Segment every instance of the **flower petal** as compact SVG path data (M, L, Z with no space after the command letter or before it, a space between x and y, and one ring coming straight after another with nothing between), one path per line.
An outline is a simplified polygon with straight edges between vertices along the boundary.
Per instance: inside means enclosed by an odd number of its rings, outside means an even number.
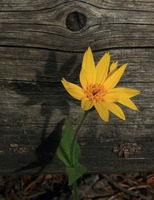
M67 81L63 78L61 81L63 85L69 94L73 97L79 100L81 100L83 97L84 96L83 89L77 85Z
M88 100L84 98L81 100L81 106L82 110L90 110L93 106L93 102Z
M127 63L123 65L114 72L108 77L104 83L104 87L107 89L111 89L116 86L116 85L119 81L125 70L127 66Z
M118 63L119 62L113 62L110 67L110 70L108 75L112 75L110 74L112 73L117 69Z
M110 62L110 55L109 53L105 53L103 57L101 58L96 67L96 83L103 83L107 76L109 66Z
M130 88L126 88L120 87L118 88L114 88L109 91L109 93L116 94L114 95L118 94L118 95L122 97L120 98L130 98L135 96L141 93L140 92L139 90L135 90Z
M80 77L80 82L83 88L85 89L87 87L88 83L87 77L86 70L82 68L82 70L80 71L80 75L79 79Z
M111 103L107 102L109 103L104 103L104 105L107 109L120 118L124 120L125 120L125 116L122 110L118 105L114 103Z
M104 97L104 101L109 102L115 102L120 100L121 99L127 99L137 95L140 94L140 91L129 88L124 88L120 87L122 88L114 88L108 91L108 92Z
M98 113L102 119L106 122L110 121L109 120L109 112L107 108L105 107L104 107L103 103L95 103L95 107Z
M138 109L134 103L133 104L132 100L128 99L122 99L118 101L120 103L134 110L138 111Z
M87 83L91 84L94 83L96 78L96 72L94 60L92 52L90 46L86 51L83 57L82 66L82 68L80 74L80 80L81 84L85 89L85 83L89 82Z

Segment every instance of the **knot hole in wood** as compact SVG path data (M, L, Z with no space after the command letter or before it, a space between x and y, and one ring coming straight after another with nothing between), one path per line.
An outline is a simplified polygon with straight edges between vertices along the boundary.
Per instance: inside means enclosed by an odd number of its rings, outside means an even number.
M87 20L87 17L83 14L77 11L75 11L70 13L69 13L66 18L66 25L69 30L74 31L78 31L82 29L86 24Z

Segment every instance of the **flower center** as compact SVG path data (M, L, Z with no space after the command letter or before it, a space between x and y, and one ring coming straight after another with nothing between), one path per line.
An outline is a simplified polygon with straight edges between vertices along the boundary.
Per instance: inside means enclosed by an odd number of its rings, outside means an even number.
M87 99L88 97L88 100L95 102L102 101L104 96L106 92L106 91L102 85L98 84L90 84L90 86L89 84L85 90L84 88L84 93L86 97Z

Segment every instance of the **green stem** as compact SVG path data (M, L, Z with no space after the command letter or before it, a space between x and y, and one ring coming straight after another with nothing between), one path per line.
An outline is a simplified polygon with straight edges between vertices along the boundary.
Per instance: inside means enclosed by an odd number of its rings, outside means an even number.
M89 111L85 111L83 117L82 117L80 122L75 131L73 139L71 146L71 158L73 164L73 157L75 149L75 144L77 140L79 132L80 129L84 122Z
M77 187L77 183L76 180L73 184L73 189L72 194L73 200L79 200L78 192Z
M86 111L82 117L80 122L75 131L71 146L71 160L73 164L74 153L75 149L75 145L77 141L78 136L80 129L84 122L88 113L88 111ZM72 186L73 188L72 187L73 191L72 192L73 200L79 200L77 185L77 181L75 181Z

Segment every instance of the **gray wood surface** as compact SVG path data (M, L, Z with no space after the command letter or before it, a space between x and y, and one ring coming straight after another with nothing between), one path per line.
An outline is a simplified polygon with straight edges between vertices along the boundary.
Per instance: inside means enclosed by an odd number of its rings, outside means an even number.
M109 123L104 123L95 111L89 115L81 132L79 140L82 148L82 153L81 162L87 166L89 172L103 172L107 173L116 172L141 171L154 170L154 69L153 65L154 61L154 1L144 0L128 0L127 2L122 0L75 0L71 1L67 0L6 0L0 2L0 133L0 174L11 174L15 172L22 174L38 173L41 170L46 173L57 172L63 172L64 166L54 155L61 136L61 131L66 118L74 118L74 129L78 123L78 119L82 114L80 107L80 102L70 97L64 89L60 81L62 77L77 84L83 54L87 47L90 45L94 53L96 63L105 52L110 52L112 61L118 60L120 64L128 62L128 67L119 85L140 90L142 94L134 98L134 102L138 105L140 112L135 112L123 106L126 116L126 121L121 120L111 114ZM141 152L133 154L128 157L122 157L112 151L117 145L126 143L135 143L141 147ZM75 12L68 21L68 14ZM87 19L83 18L79 13L83 14Z

